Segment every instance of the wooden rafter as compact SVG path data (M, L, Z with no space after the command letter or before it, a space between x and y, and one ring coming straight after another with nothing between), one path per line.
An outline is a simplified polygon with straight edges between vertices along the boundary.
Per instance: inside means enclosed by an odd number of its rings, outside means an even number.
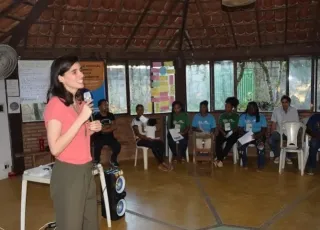
M189 35L188 35L186 30L184 30L184 36L188 44L191 51L193 51L193 46L191 41L190 40Z
M213 52L209 49L198 49L191 53L186 51L187 52L170 51L172 52L146 52L140 51L132 52L128 51L126 52L122 49L117 49L85 48L81 48L81 57L91 57L93 52L102 54L102 56L107 56L109 60L128 60L163 59L175 58L182 54L183 54L184 58L188 59L192 58L196 60L209 60L213 59L220 60L225 60L234 59L234 60L254 58L265 58L286 57L294 55L318 55L320 52L320 46L316 45L312 42L309 42L309 47L304 44L292 43L285 45L265 45L261 47L256 46L248 47L238 47L238 49L230 48L218 49ZM23 51L23 47L18 47L16 52L21 53L22 58L49 58L61 56L67 52L70 53L80 51L76 48L40 48L36 49L32 48L28 48Z
M110 28L110 29L107 34L104 40L103 46L101 47L105 48L107 44L107 42L112 33L113 28L115 27L119 19L123 8L124 2L124 0L121 0L120 5L120 6L117 11L117 16L115 20L113 22Z
M231 28L233 39L235 46L236 50L238 48L237 41L236 42L235 32L233 26L233 25L230 14L231 13L227 12L228 18L229 23Z
M0 15L4 15L4 16L6 15L13 9L21 3L23 3L23 0L15 0L17 1L12 1L14 2L7 7L3 9L0 13Z
M141 14L137 23L133 31L130 35L126 42L125 46L125 50L127 50L131 42L139 28L141 23L142 23L143 20L146 15L147 11L148 12L151 5L154 1L155 0L149 0L145 6L144 9L143 13Z
M23 37L27 34L29 29L34 22L38 19L43 11L48 7L49 1L50 0L42 0L36 2L31 11L24 21L20 22L12 31L10 31L2 36L1 35L0 41L2 41L9 36L12 35L12 36L9 42L9 45L13 47L17 47Z
M85 14L85 18L83 27L82 34L77 45L77 48L80 48L83 44L85 36L86 29L87 27L87 23L88 19L91 14L92 6L92 1L94 0L89 0L88 7L86 10Z
M156 31L150 40L145 50L145 52L148 51L151 45L157 36L160 30L163 26L164 24L167 20L169 16L170 15L165 15L162 20ZM180 1L179 0L175 0L175 1L171 6L169 12L171 12L172 14L172 12Z
M188 12L189 4L189 0L185 0L184 2L183 15L182 26L180 32L179 49L179 51L181 51L183 46L183 39L185 36L185 29L186 23Z
M201 5L200 0L196 0L196 4L198 11L200 14L200 16L204 30L208 29L206 28L205 27L205 22L203 10ZM215 48L216 47L212 44L212 40L209 38L208 37L207 30L205 33L207 39L209 40L211 48Z
M165 51L168 52L174 44L177 39L179 35L179 31L178 29L170 41Z

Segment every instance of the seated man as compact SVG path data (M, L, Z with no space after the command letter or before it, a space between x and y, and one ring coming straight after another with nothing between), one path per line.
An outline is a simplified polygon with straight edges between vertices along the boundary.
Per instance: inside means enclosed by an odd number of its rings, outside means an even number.
M285 95L281 97L281 102L282 106L278 107L279 108L274 109L271 119L272 123L271 130L271 136L270 140L271 150L273 151L274 155L274 163L278 164L279 162L280 150L280 133L282 128L283 130L283 123L288 122L299 122L299 118L297 110L294 107L290 106L291 100L290 96ZM286 160L287 165L288 164L292 164L292 162L288 157ZM283 135L283 138L286 139L286 135Z
M109 111L109 106L108 102L104 99L100 99L98 103L100 113L95 114L94 119L95 120L100 120L102 124L102 131L93 136L94 144L94 154L95 160L96 162L100 162L100 157L102 148L106 145L110 147L112 151L112 154L110 162L114 167L118 167L119 165L117 161L117 157L120 152L121 148L121 146L117 139L114 137L114 133L113 133L117 128L114 115L110 112Z
M306 166L306 170L308 175L313 175L313 172L316 167L316 160L318 152L318 150L320 147L320 114L313 114L309 119L307 123L307 131L306 131L311 137L311 139L309 145L309 155Z
M144 134L144 128L145 128L147 124L142 122L140 119L144 113L144 109L143 105L140 104L136 106L136 111L137 115L132 121L131 125L133 129L136 138L136 142L137 146L141 146L146 147L151 149L154 155L158 162L158 169L162 170L163 171L168 171L172 170L172 167L168 165L164 162L165 146L163 142L161 140L148 137Z

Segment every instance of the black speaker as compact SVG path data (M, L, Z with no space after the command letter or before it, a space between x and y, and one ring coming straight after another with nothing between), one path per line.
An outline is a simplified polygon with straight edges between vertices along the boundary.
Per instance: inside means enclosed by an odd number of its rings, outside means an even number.
M123 171L119 169L109 169L111 170L106 170L104 171L107 188L109 203L111 218L111 220L118 220L125 216L126 208L126 200L125 202L126 193L125 189L126 183L125 179L123 176ZM105 202L104 203L103 192L102 190L101 199L101 207L102 215L105 219L106 217Z

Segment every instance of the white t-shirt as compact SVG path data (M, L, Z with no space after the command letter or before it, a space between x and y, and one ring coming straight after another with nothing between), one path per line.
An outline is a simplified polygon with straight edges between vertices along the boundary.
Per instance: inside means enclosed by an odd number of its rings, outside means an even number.
M282 106L279 107L274 109L271 119L272 122L276 122L277 126L277 131L280 132L282 128L282 124L286 122L299 122L299 117L297 109L293 107L289 106L287 113L284 111Z
M139 133L143 135L147 134L144 132L146 125L147 124L143 123L135 118L131 121L133 122L131 124L132 127L137 126L138 128ZM136 136L135 137L136 139L140 139Z
M149 138L155 139L156 126L146 126L145 128L146 136Z

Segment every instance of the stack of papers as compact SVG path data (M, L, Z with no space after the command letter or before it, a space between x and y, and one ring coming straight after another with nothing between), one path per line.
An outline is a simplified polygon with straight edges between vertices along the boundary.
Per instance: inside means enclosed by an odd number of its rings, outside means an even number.
M169 129L169 131L174 141L179 141L183 139L185 138L179 133L181 131L177 129Z
M239 141L241 145L243 145L250 142L254 140L253 136L253 132L251 131L248 132L240 138L237 140Z

